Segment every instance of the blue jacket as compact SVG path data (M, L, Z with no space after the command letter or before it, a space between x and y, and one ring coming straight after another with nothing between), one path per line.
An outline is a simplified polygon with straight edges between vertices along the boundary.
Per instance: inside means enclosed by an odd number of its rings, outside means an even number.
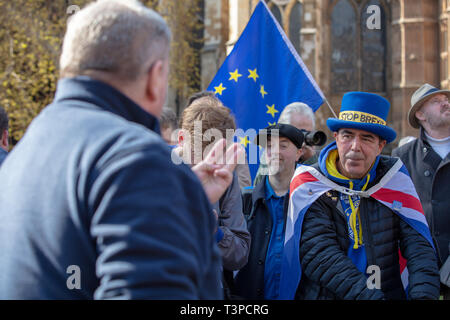
M3 162L6 158L8 154L8 152L1 148L0 149L0 166L1 166Z
M0 295L0 299L98 299L109 298L156 299L222 299L220 283L220 255L213 235L216 222L209 202L195 174L185 165L177 165L172 162L169 148L160 137L158 120L111 86L87 77L60 80L54 101L32 122L23 138L9 155L0 171Z

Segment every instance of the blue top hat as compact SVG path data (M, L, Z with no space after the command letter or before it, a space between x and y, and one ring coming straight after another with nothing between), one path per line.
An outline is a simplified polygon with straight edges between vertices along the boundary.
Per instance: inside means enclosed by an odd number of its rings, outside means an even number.
M339 119L329 118L326 123L331 131L336 132L342 128L350 128L364 130L376 134L389 143L396 139L396 132L391 128L386 125L386 121L390 107L390 103L384 98L376 94L363 92L349 92L343 95L341 109L339 115Z

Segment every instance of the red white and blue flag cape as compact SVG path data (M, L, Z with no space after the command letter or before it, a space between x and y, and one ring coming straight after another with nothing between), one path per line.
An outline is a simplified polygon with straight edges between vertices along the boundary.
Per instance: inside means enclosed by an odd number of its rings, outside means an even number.
M285 300L294 298L302 273L299 256L299 248L303 218L310 206L323 194L328 191L333 190L349 195L357 194L361 197L372 197L389 208L425 238L430 244L434 248L432 239L420 200L406 168L400 159L398 160L379 182L366 191L357 191L341 186L330 180L313 167L302 165L297 168L290 185L290 198L286 225L280 284L280 294L278 299ZM401 259L400 264L402 284L406 290L408 284L408 274L405 260Z

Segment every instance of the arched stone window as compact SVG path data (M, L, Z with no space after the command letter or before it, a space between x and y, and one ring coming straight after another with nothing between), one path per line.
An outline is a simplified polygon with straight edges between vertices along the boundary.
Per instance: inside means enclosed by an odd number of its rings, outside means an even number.
M357 53L358 48L356 39L357 37L357 26L356 11L350 0L340 0L333 6L331 17L331 78L332 90L335 92L341 92L354 90L358 90L357 67L358 60Z
M301 32L303 17L303 8L301 0L266 0L269 8L274 16L283 28L285 32L291 41L295 49L300 53L301 37Z
M450 83L449 82L449 67L448 62L449 58L448 49L448 22L450 18L449 12L450 10L450 1L446 0L439 0L439 26L440 42L439 40L440 48L440 76L441 88L448 88Z
M386 6L383 0L331 0L331 87L333 92L337 93L355 90L384 94L386 90L387 39L386 34L387 25L386 18Z

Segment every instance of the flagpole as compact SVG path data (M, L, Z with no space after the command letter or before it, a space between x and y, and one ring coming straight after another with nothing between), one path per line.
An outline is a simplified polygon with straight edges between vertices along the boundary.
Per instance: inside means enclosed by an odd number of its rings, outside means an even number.
M326 98L324 99L326 103L331 111L335 118L338 118L336 114Z

